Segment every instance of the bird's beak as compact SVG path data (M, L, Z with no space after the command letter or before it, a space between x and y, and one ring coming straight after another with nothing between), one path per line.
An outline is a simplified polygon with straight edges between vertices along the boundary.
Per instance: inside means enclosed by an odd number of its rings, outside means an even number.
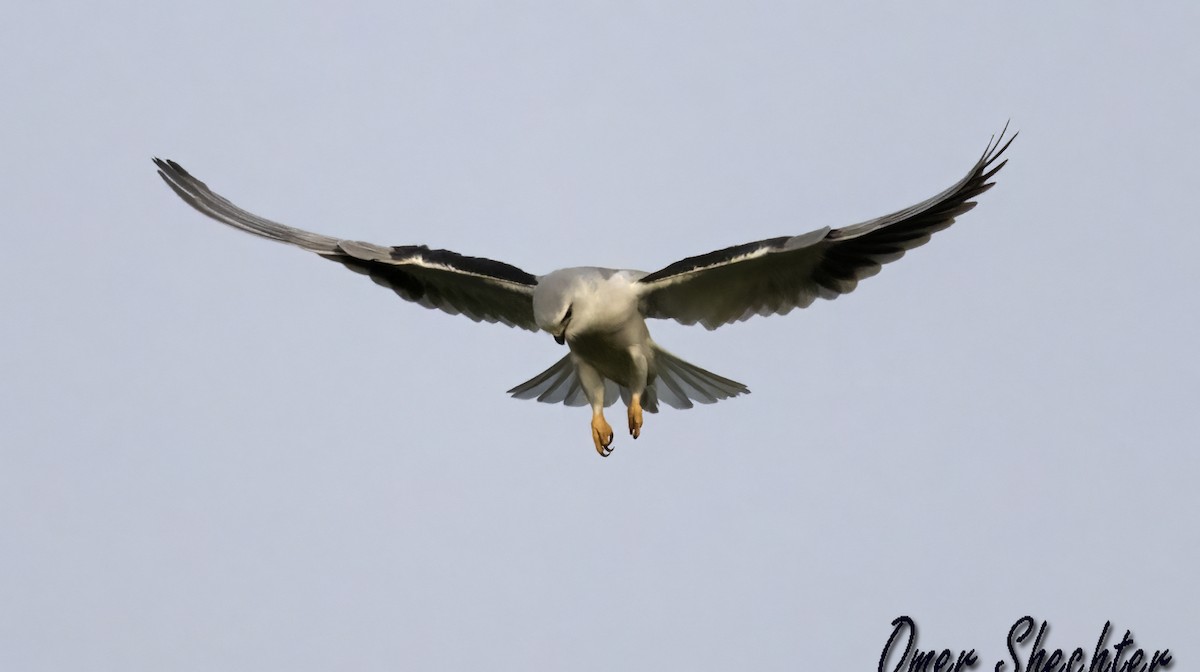
M560 345L565 345L565 332L553 335L555 341Z

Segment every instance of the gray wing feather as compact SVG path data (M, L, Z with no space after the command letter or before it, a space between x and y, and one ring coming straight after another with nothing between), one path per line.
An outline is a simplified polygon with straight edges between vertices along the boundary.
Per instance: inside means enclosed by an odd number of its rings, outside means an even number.
M378 284L390 288L403 298L428 308L435 308L451 314L461 314L475 321L499 322L537 332L532 307L532 294L538 278L516 267L496 261L420 246L389 247L334 238L291 227L248 212L213 191L173 161L153 159L163 180L181 199L203 214L232 227L264 238L293 245L342 264L353 271L367 275Z
M817 298L832 299L854 290L860 280L876 275L883 265L902 257L906 252L927 242L933 234L948 227L961 215L977 205L971 200L994 185L989 181L1007 162L996 162L1016 137L1016 133L1005 142L1006 125L1001 134L990 142L981 157L961 180L932 198L886 216L838 229L823 228L795 237L781 237L733 247L685 259L642 277L639 281L640 308L646 317L673 319L684 324L702 323L708 330L757 315L783 314L811 305Z

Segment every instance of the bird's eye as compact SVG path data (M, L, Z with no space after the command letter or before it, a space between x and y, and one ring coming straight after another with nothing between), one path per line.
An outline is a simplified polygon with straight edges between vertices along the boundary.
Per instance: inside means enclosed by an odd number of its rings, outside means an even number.
M568 307L565 313L562 321L565 322L571 318L572 314L572 310L573 306L568 306Z

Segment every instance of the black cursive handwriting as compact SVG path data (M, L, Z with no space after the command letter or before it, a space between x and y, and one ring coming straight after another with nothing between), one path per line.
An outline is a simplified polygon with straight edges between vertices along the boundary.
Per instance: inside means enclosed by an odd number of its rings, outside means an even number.
M917 639L917 626L909 616L900 616L892 621L893 631L884 647L879 663L878 672L885 672L888 659L892 651L892 646L904 630L908 629L908 637L904 652L894 668L894 672L958 672L964 668L974 667L977 661L974 649L959 653L955 661L953 652L944 648L940 653L933 651L923 652L915 647Z
M1013 672L1154 672L1171 667L1172 657L1169 648L1154 652L1149 661L1145 662L1147 653L1141 648L1134 649L1128 659L1122 662L1122 658L1134 642L1131 631L1127 630L1119 643L1112 647L1114 652L1111 656L1105 644L1111 625L1110 621L1106 622L1094 649L1090 663L1085 667L1086 655L1082 647L1075 648L1068 658L1061 648L1049 652L1042 646L1049 628L1048 621L1041 621L1024 666L1017 651L1017 645L1025 641L1034 630L1036 622L1032 617L1026 616L1017 620L1010 629L1007 642L1009 654L1014 666ZM1002 672L1006 663L999 660L994 668L995 672Z

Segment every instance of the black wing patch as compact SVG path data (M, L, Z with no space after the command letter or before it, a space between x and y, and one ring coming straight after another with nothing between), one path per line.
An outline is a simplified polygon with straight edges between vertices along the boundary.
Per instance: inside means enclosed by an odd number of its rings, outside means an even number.
M780 237L737 246L682 260L641 278L641 309L647 317L673 319L685 324L700 323L710 329L757 315L784 314L798 307L807 307L817 298L831 299L854 290L860 280L878 273L881 267L928 241L933 234L952 225L957 217L976 206L972 199L994 186L990 180L1007 162L999 160L1017 135L1005 140L1006 127L998 137L989 142L982 156L962 179L936 196L889 215L838 229L823 228L795 237Z
M490 277L532 287L537 284L537 277L515 266L488 258L467 256L443 249L431 249L424 245L417 246L392 246L392 258L399 263L419 257L428 262L452 267L469 274Z
M538 278L508 263L420 246L387 247L335 238L290 227L246 211L214 192L175 162L154 159L161 177L176 194L199 212L231 227L265 238L297 246L371 277L376 283L391 288L401 297L429 308L436 308L451 314L462 314L476 321L499 322L533 331L537 331L532 308L532 294Z
M729 247L708 253L687 258L673 263L662 269L641 278L638 282L647 283L705 268L729 263L737 258L746 256L762 250L781 250L783 246L792 237L784 236Z

